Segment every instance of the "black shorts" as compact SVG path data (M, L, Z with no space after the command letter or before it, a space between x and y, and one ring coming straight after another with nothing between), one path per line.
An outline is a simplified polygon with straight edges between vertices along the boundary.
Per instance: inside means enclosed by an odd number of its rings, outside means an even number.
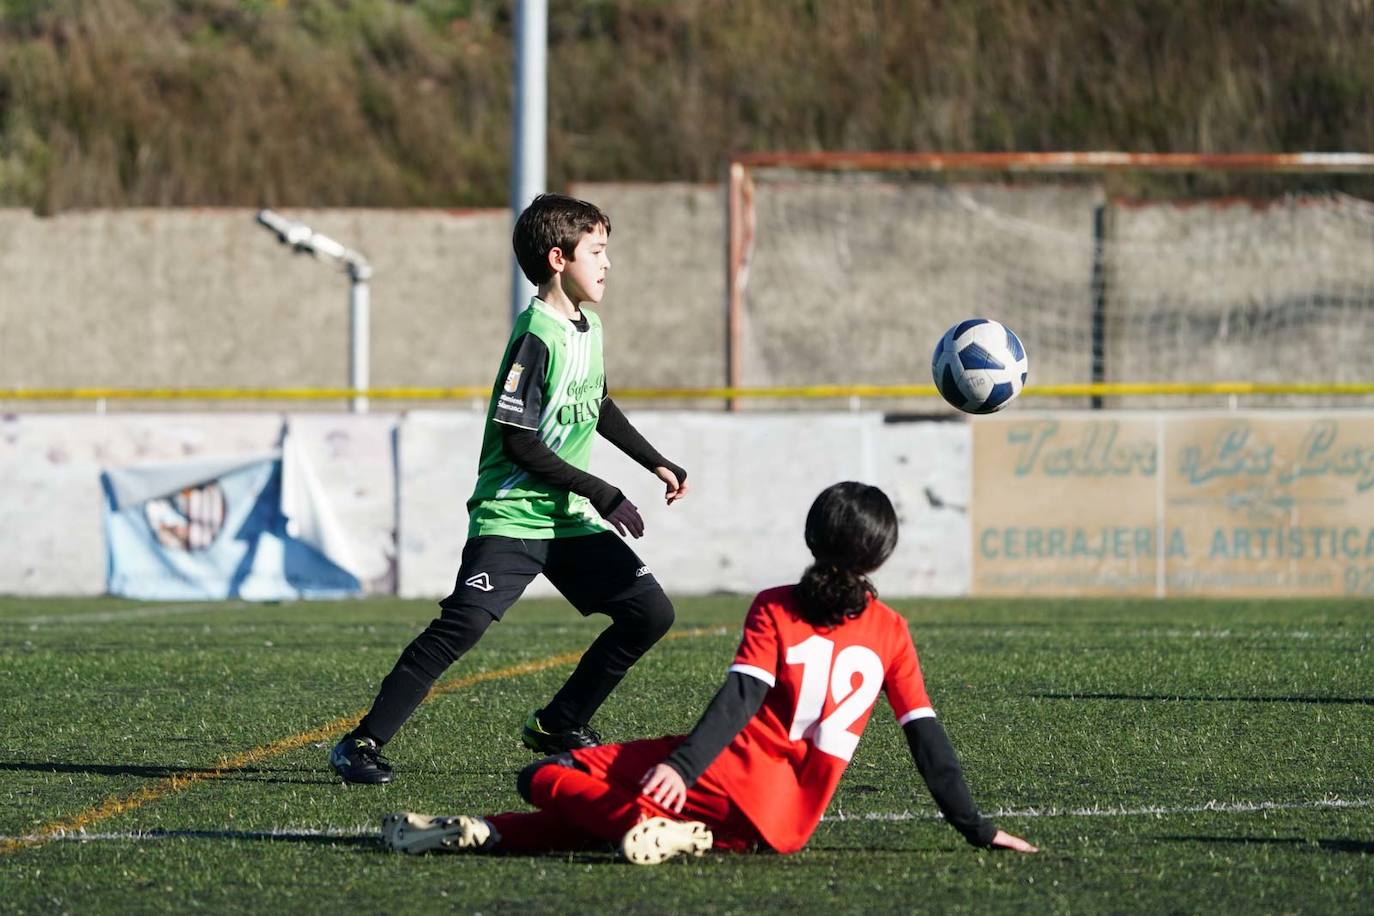
M440 602L440 607L451 610L478 607L499 621L507 609L518 600L531 581L541 572L584 617L603 610L609 604L649 590L662 589L647 566L617 534L609 532L576 537L535 540L492 535L470 538L464 548L454 592Z

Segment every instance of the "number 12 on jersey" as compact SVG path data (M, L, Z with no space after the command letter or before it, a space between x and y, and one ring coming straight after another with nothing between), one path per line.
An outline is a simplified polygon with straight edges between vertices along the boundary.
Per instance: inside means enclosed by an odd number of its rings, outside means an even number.
M820 751L846 761L851 759L860 737L848 730L872 705L883 685L884 671L880 657L866 646L850 645L835 655L835 642L814 634L797 645L788 648L786 654L787 665L802 665L801 683L789 736L791 740L808 739ZM826 717L822 717L828 693L838 705ZM854 685L855 674L860 680Z

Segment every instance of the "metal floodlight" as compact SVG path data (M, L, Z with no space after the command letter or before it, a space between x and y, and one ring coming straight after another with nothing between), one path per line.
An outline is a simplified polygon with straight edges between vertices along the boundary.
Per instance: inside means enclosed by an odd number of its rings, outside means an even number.
M294 252L308 254L333 266L341 267L350 277L350 387L356 392L366 391L369 385L370 292L369 283L373 268L362 254L312 229L305 224L288 219L268 208L257 212L256 221L275 234L280 242L291 247ZM352 399L353 412L367 412L368 397L356 393Z

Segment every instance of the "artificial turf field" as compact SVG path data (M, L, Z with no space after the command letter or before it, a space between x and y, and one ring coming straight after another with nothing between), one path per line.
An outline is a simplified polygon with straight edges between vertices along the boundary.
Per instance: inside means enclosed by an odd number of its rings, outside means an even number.
M605 618L583 619L560 601L523 601L457 666L387 749L398 773L391 786L344 788L324 763L340 723L364 709L400 650L433 614L433 603L383 600L285 605L142 605L127 601L0 599L0 798L0 912L760 912L765 911L1374 912L1374 605L1369 602L1055 602L893 601L911 620L930 693L959 753L975 798L999 825L1042 846L1036 857L974 850L939 820L883 699L820 827L806 850L794 856L717 854L641 869L599 852L536 857L396 856L375 844L378 817L391 810L476 814L521 807L512 775L532 758L515 737L524 715L552 693ZM714 691L731 656L747 599L680 599L675 631L634 669L594 722L611 740L687 731Z

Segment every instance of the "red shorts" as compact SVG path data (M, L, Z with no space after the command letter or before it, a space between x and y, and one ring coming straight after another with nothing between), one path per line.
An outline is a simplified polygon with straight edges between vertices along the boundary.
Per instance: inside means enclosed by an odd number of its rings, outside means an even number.
M665 760L683 740L683 736L670 736L576 750L571 752L574 759L592 775L635 795L641 791L640 780L649 769ZM695 820L705 822L713 832L715 848L742 851L767 846L758 831L728 796L706 790L699 784L689 788L682 812L672 812L659 806L646 796L639 796L639 802L644 808L674 820Z

